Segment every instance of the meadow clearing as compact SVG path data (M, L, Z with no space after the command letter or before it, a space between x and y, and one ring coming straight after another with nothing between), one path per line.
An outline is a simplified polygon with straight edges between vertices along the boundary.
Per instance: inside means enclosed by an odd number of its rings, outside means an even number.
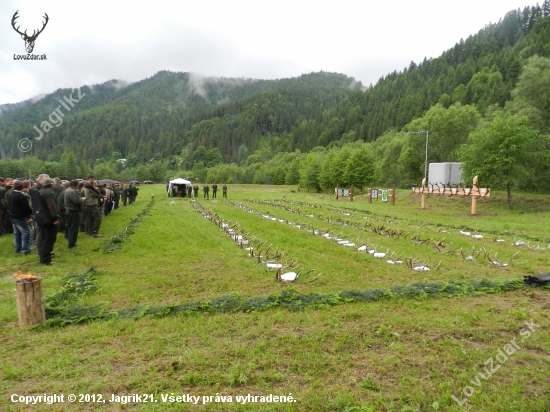
M55 266L41 267L36 256L14 256L12 237L0 237L0 409L8 411L78 411L82 410L175 411L507 411L541 412L550 410L550 380L549 331L550 288L523 287L522 277L550 271L549 202L547 195L516 195L516 209L509 211L504 193L478 202L478 216L470 216L469 199L428 196L426 210L420 210L419 197L399 190L395 207L378 200L369 205L364 194L351 201L326 194L307 193L290 186L229 185L229 199L181 199L166 199L163 185L142 186L136 204L119 209L103 220L100 239L79 235L80 248L70 253L63 235L57 236ZM18 270L41 276L50 314L47 324L37 328L19 329L12 274ZM12 395L69 394L101 395L83 402L27 405L12 401ZM254 255L272 245L267 257L303 270L295 283L276 282L276 270L267 271L264 257L250 257L249 245L255 246ZM347 240L356 246L345 246L327 237ZM121 397L140 393L142 402ZM419 272L407 267L408 259L413 267L429 267ZM241 246L232 234L250 242ZM387 254L378 259L369 250Z

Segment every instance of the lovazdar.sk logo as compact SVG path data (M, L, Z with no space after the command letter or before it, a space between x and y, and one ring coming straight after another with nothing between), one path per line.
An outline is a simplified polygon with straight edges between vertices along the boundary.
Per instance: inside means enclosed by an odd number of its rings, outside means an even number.
M25 47L28 55L18 55L14 54L14 60L47 60L47 56L45 54L41 55L36 55L32 54L35 45L35 41L45 28L49 21L49 17L45 12L43 17L45 18L42 28L38 30L34 29L32 35L29 35L26 28L24 32L20 31L20 26L15 27L17 23L16 21L19 17L17 10L13 15L11 23L13 28L22 38L25 42Z

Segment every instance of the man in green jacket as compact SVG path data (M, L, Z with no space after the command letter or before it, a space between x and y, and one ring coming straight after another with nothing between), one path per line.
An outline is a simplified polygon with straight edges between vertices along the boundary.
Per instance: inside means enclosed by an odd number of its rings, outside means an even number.
M86 212L86 233L94 237L102 237L99 233L101 222L101 216L99 210L100 199L102 198L100 193L94 186L95 176L91 175L88 175L86 184L84 186L84 192Z
M68 248L77 248L77 240L80 222L80 213L85 197L82 197L78 189L79 180L74 180L70 182L70 186L65 190L64 195L65 221L65 236L68 241Z

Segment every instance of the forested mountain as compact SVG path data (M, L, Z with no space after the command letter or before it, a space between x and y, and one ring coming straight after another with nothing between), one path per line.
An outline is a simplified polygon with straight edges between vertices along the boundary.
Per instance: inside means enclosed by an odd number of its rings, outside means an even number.
M314 73L291 79L273 80L207 78L188 73L159 72L151 78L123 87L115 80L90 88L85 86L80 89L82 97L78 100L79 90L60 89L32 106L16 111L0 118L0 130L3 153L9 157L18 157L17 142L24 137L33 141L33 154L43 159L58 161L63 153L72 150L79 159L91 162L115 152L125 157L135 154L139 164L153 157L161 158L180 153L183 147L190 144L193 150L200 145L219 148L225 161L229 162L236 159L239 145L246 144L251 152L259 146L258 139L265 134L290 132L296 123L305 118L314 118L347 97L351 91L361 85L344 75L328 73ZM33 126L40 128L43 121L49 121L53 126L44 139L32 140L39 135ZM49 118L56 108L65 114L61 123L55 114ZM67 106L67 98L73 97L72 107Z
M72 90L58 90L35 104L0 117L0 154L5 158L23 158L0 163L0 175L32 174L38 169L65 176L92 170L101 177L162 180L176 175L197 177L201 180L252 183L299 184L315 190L351 184L359 186L369 183L404 186L417 185L424 174L425 131L429 131L428 162L468 160L467 176L480 170L475 164L475 141L487 144L486 133L503 134L507 129L528 139L519 146L537 149L537 153L547 153L549 148L550 102L550 0L541 5L510 11L500 22L489 25L436 58L426 59L383 77L375 84L366 88L345 75L321 72L289 79L271 80L208 78L188 73L159 72L155 76L130 85L115 81L82 89L86 95L68 111L59 106ZM547 190L550 173L548 157L534 154L531 162L523 165L508 153L500 153L496 158L521 167L513 181L492 178L488 171L481 182L507 188L519 185L524 189ZM56 123L42 140L33 140L38 134L35 129L48 119ZM33 142L33 149L27 155L18 150L17 143L23 137ZM65 113L62 124L54 113L56 107ZM520 147L514 142L504 146ZM513 173L507 169L500 174Z

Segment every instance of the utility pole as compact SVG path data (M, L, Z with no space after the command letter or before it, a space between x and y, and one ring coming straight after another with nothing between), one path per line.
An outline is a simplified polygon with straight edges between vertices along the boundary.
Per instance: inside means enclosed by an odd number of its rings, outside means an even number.
M420 130L422 131L412 132L405 132L402 134L426 134L425 151L425 164L424 177L426 180L427 183L427 169L428 145L428 138L429 134L428 130Z

